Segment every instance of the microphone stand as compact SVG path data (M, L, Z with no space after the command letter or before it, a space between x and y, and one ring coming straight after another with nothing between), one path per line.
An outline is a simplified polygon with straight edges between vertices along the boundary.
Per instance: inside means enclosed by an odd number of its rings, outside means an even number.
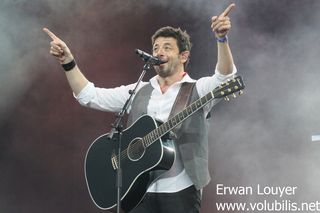
M151 62L146 60L146 63L143 68L143 70L138 80L134 89L129 91L130 96L129 97L126 101L122 109L119 113L116 114L116 119L114 123L112 124L112 128L108 135L108 138L113 140L116 141L118 140L118 157L117 161L118 161L117 177L116 181L117 191L117 213L120 213L121 207L120 209L121 203L121 198L122 178L121 157L121 146L122 148L121 141L122 137L123 125L121 124L123 117L125 113L128 109L131 103L133 96L136 92L136 91L146 72L146 71L151 69L151 65L155 65ZM118 134L118 138L113 136L115 135L113 134Z

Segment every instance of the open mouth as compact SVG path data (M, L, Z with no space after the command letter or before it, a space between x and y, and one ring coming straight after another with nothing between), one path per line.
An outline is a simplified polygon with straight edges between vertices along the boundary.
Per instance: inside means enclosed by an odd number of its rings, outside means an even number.
M164 59L160 60L164 62L159 66L166 64L168 61L169 60L162 60Z
M158 66L160 67L161 67L161 68L165 66L167 62L164 63Z

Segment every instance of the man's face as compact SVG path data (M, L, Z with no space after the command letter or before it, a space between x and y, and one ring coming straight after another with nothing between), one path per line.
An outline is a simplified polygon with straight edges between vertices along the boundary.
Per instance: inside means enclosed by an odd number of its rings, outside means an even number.
M181 55L179 54L179 50L176 39L171 37L158 37L155 41L153 47L153 56L159 57L162 61L166 61L166 63L162 64L159 66L154 66L155 69L158 75L162 77L166 77L170 76L179 71L179 69L183 68L183 60L181 60Z

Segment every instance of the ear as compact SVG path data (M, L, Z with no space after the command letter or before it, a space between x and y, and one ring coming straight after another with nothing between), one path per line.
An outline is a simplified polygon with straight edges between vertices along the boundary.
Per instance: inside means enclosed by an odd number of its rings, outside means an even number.
M180 53L181 57L181 61L183 64L186 63L186 60L187 62L190 54L190 51L182 51L184 52Z

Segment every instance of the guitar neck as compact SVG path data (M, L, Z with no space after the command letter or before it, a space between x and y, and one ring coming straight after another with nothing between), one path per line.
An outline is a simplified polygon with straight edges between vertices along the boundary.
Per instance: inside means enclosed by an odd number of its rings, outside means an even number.
M145 136L143 138L143 142L145 146L146 147L150 146L153 143L173 129L180 124L189 117L202 108L212 100L214 99L214 91L212 91L207 94L201 98L195 101L184 109L184 110L180 112L171 118L166 122L162 124L157 128L152 131Z
M173 129L185 120L207 104L215 98L220 98L225 97L230 94L233 94L235 98L234 92L238 91L242 92L241 90L245 87L242 78L239 76L234 77L236 78L230 79L224 83L219 86L204 96L195 101L184 109L184 110L177 114L161 125L157 128L152 131L142 138L143 143L145 148L149 146L167 133Z

